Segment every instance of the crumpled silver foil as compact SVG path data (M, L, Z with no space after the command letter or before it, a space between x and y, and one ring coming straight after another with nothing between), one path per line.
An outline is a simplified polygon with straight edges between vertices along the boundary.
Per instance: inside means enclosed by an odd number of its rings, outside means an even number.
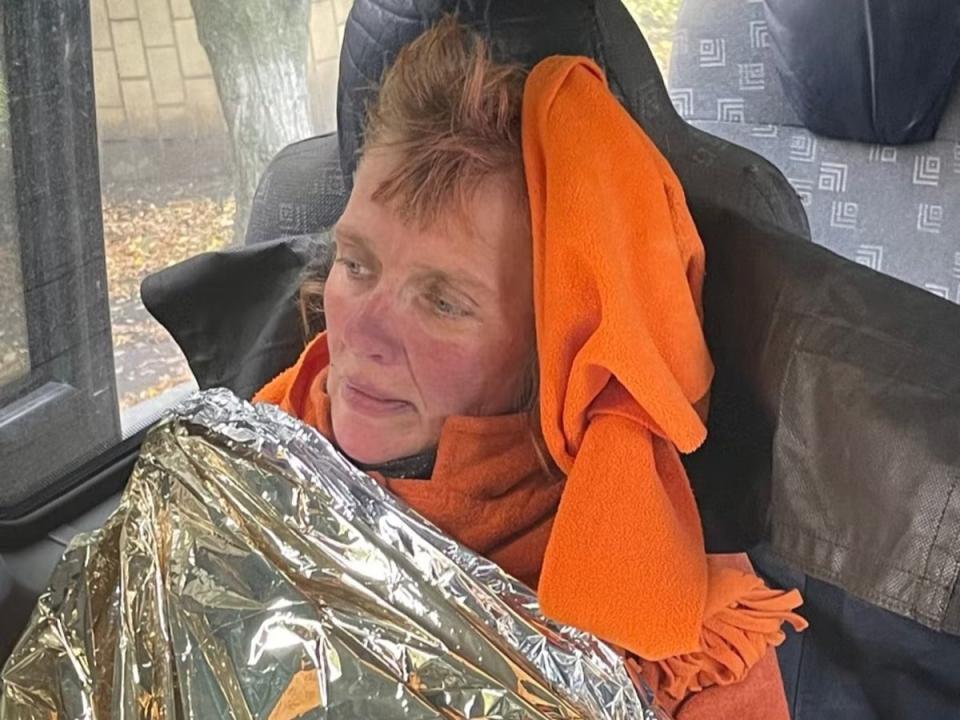
M351 465L317 432L272 406L247 404L223 389L193 395L149 433L120 506L101 530L78 537L69 547L37 605L28 628L3 669L0 718L203 718L488 718L575 718L669 720L647 693L638 694L617 653L588 634L544 619L532 592L485 559L457 544Z

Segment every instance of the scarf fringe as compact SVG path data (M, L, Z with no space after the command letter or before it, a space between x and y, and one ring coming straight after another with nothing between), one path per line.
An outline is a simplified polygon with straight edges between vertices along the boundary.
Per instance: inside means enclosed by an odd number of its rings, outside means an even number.
M740 682L769 649L783 643L786 637L782 627L784 622L788 623L798 632L808 627L807 621L793 611L803 603L798 590L782 591L768 589L762 582L748 590L733 603L709 615L704 621L700 637L700 648L696 651L669 657L655 662L658 686L653 689L658 693L663 692L676 700L714 685L727 685Z

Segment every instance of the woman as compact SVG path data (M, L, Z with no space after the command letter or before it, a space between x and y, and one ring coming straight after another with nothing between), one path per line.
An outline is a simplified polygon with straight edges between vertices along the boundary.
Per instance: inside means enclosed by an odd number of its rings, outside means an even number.
M303 298L307 317L322 311L327 330L312 340L297 363L261 390L254 400L274 403L319 429L356 463L443 530L536 589L546 614L590 631L624 650L677 717L787 718L786 704L772 646L783 640L782 621L801 629L797 594L767 590L739 559L705 557L698 515L677 451L692 452L704 439L703 419L712 370L701 328L702 249L677 181L665 160L610 94L597 67L584 58L548 58L527 76L519 67L494 63L483 40L447 18L403 50L385 77L366 127L364 148L348 204L335 229L336 259L330 274L304 283Z

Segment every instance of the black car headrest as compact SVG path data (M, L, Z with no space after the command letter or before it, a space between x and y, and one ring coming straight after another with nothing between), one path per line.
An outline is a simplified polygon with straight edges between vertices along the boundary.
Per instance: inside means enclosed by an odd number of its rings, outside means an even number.
M282 149L272 160L262 175L253 199L245 237L245 245L267 242L278 238L322 232L333 224L344 210L348 195L340 166L338 140L336 134L328 134L294 143Z

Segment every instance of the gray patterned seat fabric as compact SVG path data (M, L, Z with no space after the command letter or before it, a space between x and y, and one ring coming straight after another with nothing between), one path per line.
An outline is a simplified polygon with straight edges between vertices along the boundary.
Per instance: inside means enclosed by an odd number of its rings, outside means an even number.
M762 1L755 0L685 0L677 22L669 81L670 95L679 113L693 126L753 150L773 162L782 171L801 198L809 219L813 241L855 261L960 304L960 85L955 86L934 141L904 146L883 146L822 138L799 126L798 116L785 96L776 69Z
M341 214L346 204L348 194L339 162L339 145L336 133L306 139L287 146L278 153L261 176L253 201L245 239L246 246L269 241L282 237L305 235L318 232L330 226Z

